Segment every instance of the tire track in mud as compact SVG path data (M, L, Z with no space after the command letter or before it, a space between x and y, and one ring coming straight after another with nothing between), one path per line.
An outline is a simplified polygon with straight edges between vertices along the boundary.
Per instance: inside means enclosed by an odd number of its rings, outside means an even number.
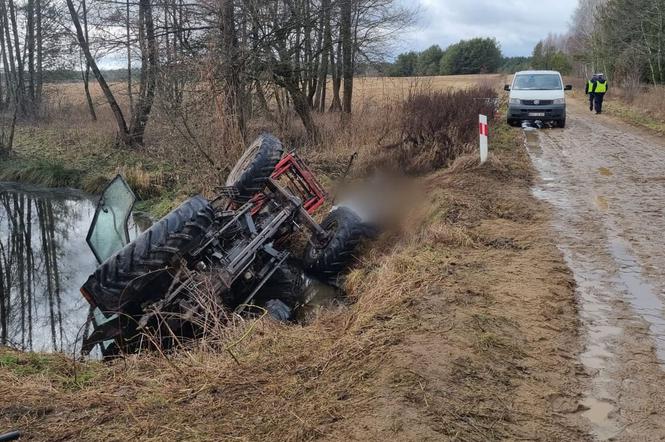
M541 177L533 192L554 206L553 224L558 235L558 245L575 276L580 318L584 327L581 334L584 346L580 361L588 378L587 391L573 417L580 425L587 426L598 440L665 440L665 350L665 216L665 143L660 139L609 117L591 114L577 101L569 104L569 126L565 129L525 130L528 151Z

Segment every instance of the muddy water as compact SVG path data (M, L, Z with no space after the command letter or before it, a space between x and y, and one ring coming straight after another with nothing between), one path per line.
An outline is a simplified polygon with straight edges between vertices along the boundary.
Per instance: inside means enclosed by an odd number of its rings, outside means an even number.
M605 117L587 114L579 104L573 103L567 129L525 129L528 150L541 178L533 192L554 207L554 225L558 233L559 246L575 276L585 349L579 358L589 379L587 393L580 400L579 413L597 439L642 440L659 440L664 436L661 400L654 400L655 395L662 397L665 357L665 205L665 145L661 140Z
M333 306L337 303L343 303L343 292L336 288L323 282L311 277L305 276L304 293L303 292L304 303L296 313L296 319L302 322L306 322L320 309Z
M31 351L57 351L72 352L88 315L88 306L79 293L79 288L96 266L96 262L85 241L86 234L94 213L95 201L89 196L73 190L53 190L9 183L0 183L0 297L2 304L0 311L0 344ZM137 227L131 230L136 235Z

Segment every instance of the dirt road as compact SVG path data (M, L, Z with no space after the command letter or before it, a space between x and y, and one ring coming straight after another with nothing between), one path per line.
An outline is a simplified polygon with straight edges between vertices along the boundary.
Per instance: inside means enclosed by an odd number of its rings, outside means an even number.
M558 244L575 276L584 347L580 360L584 367L582 376L586 376L586 394L575 417L579 425L587 425L598 440L665 440L665 369L665 216L665 141L610 117L592 114L579 101L569 103L568 128L526 131L528 149L541 178L534 193L554 206L553 222L558 234Z

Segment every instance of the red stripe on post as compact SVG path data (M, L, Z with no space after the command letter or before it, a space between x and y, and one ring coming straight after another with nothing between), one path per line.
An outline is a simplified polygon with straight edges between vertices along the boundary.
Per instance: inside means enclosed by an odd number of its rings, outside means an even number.
M479 123L479 131L480 135L488 136L488 126L487 124Z

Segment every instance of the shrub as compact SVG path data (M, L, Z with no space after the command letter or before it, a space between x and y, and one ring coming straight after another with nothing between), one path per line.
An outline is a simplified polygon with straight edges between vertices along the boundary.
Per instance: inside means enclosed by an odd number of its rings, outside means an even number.
M399 165L400 170L408 174L422 174L448 165L461 154L475 148L478 138L478 114L485 114L491 121L497 109L497 92L489 87L474 87L462 90L439 92L415 93L409 96L402 105L401 115L397 124L400 132L400 142L387 147L387 158L383 157L384 163L389 159L393 165Z

